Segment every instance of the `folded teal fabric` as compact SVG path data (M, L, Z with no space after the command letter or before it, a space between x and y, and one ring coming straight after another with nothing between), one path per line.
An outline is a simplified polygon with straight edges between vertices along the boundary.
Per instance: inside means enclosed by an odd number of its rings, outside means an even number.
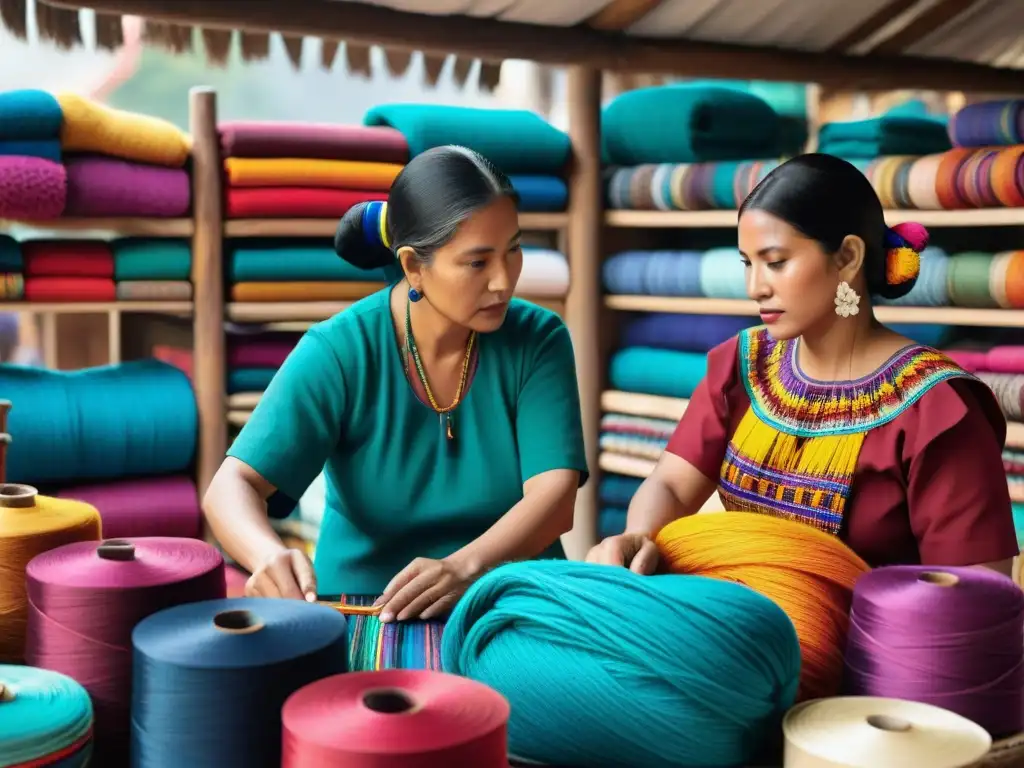
M234 249L228 256L227 278L230 283L249 282L350 281L389 282L391 275L383 269L373 270L362 270L350 264L338 256L331 246L290 246L282 245L273 247L242 247Z
M126 238L113 241L111 245L114 257L114 277L116 281L147 280L159 280L174 281L189 280L191 275L191 248L188 241L168 239Z
M30 141L44 139L59 139L64 115L54 95L44 91L33 89L25 89L0 93L0 141Z
M625 93L612 100L602 113L602 151L607 164L630 166L652 163L688 163L771 158L780 155L779 116L762 98L730 88L695 84L682 84L639 89Z
M17 273L22 271L23 267L23 258L20 245L15 239L7 235L0 235L0 273Z
M894 115L890 114L865 120L829 123L822 126L819 132L818 151L848 158L870 158L894 155L909 155L914 156L940 153L951 149L952 145L948 136L946 121L930 117Z
M520 110L481 109L452 106L417 104L389 104L373 107L364 115L363 123L368 126L387 126L396 129L406 138L412 157L437 146L460 145L477 151L507 174L564 175L572 151L569 137L532 112Z

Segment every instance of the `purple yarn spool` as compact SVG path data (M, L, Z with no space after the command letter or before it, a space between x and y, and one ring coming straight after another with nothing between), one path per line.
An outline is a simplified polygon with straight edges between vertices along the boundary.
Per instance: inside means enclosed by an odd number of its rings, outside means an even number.
M849 694L905 699L940 706L976 722L997 738L1024 730L1024 593L1011 579L984 568L955 568L919 566L895 566L877 569L863 576L856 585L852 603L846 655L846 687Z

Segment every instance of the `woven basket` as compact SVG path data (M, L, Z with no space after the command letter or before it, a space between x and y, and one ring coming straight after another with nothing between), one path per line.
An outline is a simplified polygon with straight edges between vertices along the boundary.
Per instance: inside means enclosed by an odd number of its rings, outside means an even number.
M1024 768L1024 731L1013 736L995 742L989 753L977 764L977 768Z

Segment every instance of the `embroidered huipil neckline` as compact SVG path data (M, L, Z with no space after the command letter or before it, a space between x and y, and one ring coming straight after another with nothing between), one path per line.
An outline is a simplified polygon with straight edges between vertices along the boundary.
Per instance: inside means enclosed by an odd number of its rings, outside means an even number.
M742 332L739 345L740 371L751 404L731 438L722 467L719 492L726 509L757 512L798 520L836 535L840 531L850 486L866 433L897 418L938 382L968 375L940 352L914 343L896 352L872 374L855 380L832 382L818 381L803 374L797 362L798 342L774 340L762 326Z

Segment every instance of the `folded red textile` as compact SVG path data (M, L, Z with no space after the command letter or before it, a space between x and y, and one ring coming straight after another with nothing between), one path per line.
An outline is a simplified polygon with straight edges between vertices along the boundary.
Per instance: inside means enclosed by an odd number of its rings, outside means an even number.
M83 277L114 278L114 259L112 251L108 243L100 241L58 241L38 240L22 242L22 251L24 262L24 272L27 277Z
M339 218L358 203L378 200L387 200L387 192L320 188L269 187L265 188L227 188L226 213L228 218Z
M277 121L228 121L217 126L224 157L311 158L350 160L389 163L406 163L409 158L408 142L402 134L393 128L344 125L317 124Z
M90 277L37 277L25 279L25 300L31 302L111 302L116 300L116 286L113 279Z

